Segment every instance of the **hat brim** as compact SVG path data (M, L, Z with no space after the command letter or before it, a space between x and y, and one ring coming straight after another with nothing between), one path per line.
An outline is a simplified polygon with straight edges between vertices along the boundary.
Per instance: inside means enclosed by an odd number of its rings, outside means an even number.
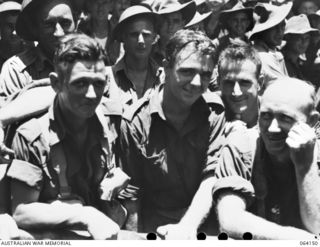
M188 28L203 21L209 17L212 13L210 12L202 14L201 15L198 19L197 17L197 19L193 18L189 23L184 26L187 28ZM195 17L197 15L193 16Z
M4 2L0 4L0 14L5 13L3 12L14 11L20 12L21 10L21 5L19 3L12 1L6 1L8 2Z
M307 29L303 29L298 31L289 31L284 33L285 36L289 34L304 34L312 32L316 33L314 32L320 32L320 30L312 28L305 28Z
M157 13L161 15L168 14L181 11L184 20L186 24L190 22L193 18L196 12L196 5L194 1L192 1L180 5L176 5L169 8L166 8L158 11Z
M255 24L252 30L249 35L249 39L253 39L255 35L271 28L276 26L286 19L292 8L292 2L290 2L286 4L279 7L280 8L275 18L262 23Z
M113 38L118 41L122 42L122 36L124 27L133 19L140 16L145 16L148 18L153 18L154 24L156 29L156 27L158 22L159 22L159 15L153 12L146 12L144 13L138 13L129 17L123 21L117 24L112 33Z

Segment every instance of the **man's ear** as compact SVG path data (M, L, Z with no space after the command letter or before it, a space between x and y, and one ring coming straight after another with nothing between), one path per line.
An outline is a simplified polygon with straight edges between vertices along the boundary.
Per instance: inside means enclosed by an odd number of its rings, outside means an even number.
M156 34L153 42L152 41L152 45L155 45L158 41L160 38L159 34Z
M318 111L314 110L313 110L310 115L309 120L309 125L312 127L314 127L317 122L318 122L319 118L320 115Z
M258 79L258 95L262 95L263 94L264 86L264 80L265 78L263 74L261 72Z
M58 77L58 74L55 72L51 72L49 75L50 80L52 88L53 88L56 93L60 92L61 90L61 85L60 81Z

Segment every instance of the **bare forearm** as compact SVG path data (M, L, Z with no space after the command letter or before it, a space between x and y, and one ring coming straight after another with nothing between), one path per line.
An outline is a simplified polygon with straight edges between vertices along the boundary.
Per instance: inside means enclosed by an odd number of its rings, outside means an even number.
M36 203L24 204L20 204L16 209L13 216L17 223L19 227L27 229L33 228L52 227L56 227L58 226L63 227L70 226L79 225L86 226L85 218L85 214L86 208L79 204L72 204L72 205L60 202L55 202L51 204L41 203L34 202Z
M319 215L320 209L320 178L318 174L318 168L315 162L306 173L300 170L296 169L296 175L298 191L299 196L300 212L302 221L305 227L311 232L315 234L318 234L320 230L320 213Z
M191 204L186 213L181 220L180 223L185 224L191 225L198 229L200 225L201 225L208 215L213 204L212 193L213 186L216 180L216 178L212 177L208 178L201 183L193 199Z

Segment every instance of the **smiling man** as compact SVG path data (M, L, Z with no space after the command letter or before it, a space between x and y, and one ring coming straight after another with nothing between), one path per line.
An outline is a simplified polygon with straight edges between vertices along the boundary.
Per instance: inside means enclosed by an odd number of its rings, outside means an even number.
M53 104L45 115L29 120L18 128L14 137L12 147L16 155L6 175L11 178L12 208L13 216L20 228L27 229L58 229L71 228L79 225L87 229L94 239L107 239L115 236L119 230L119 226L104 214L106 202L100 199L106 191L102 185L107 177L112 175L111 169L115 167L113 150L116 134L112 125L112 118L105 115L100 102L106 85L104 60L105 55L103 50L96 41L83 34L68 34L61 42L54 58L55 72L50 73L51 86L57 93Z
M201 32L183 30L177 32L169 42L166 49L165 76L165 82L159 86L150 97L146 97L131 107L125 112L120 134L122 168L132 179L131 185L140 188L138 195L138 200L132 200L136 205L138 231L147 232L157 232L162 238L195 238L198 226L202 223L203 217L198 217L198 213L208 214L211 206L210 198L211 190L205 175L207 165L214 165L222 143L219 138L222 134L224 119L224 113L221 99L213 93L205 100L201 95L207 90L214 66L213 58L214 50L211 40ZM201 206L189 211L189 206L195 203ZM203 185L207 189L208 194L202 194ZM129 196L126 201L130 201Z
M233 45L223 51L219 58L218 67L218 82L220 87L222 99L226 107L226 115L227 121L241 120L250 128L257 124L258 116L258 93L260 86L260 82L261 62L258 54L250 45Z
M254 239L313 239L315 234L319 234L320 224L319 209L320 205L319 144L316 140L316 136L313 126L317 122L319 114L315 109L315 91L313 87L305 82L294 78L285 77L274 81L266 90L262 96L259 119L260 132L254 129L243 131L223 148L221 162L215 171L216 177L220 178L215 185L213 191L213 197L216 205L219 222L222 230L228 233L232 238L242 238L244 233L250 232Z

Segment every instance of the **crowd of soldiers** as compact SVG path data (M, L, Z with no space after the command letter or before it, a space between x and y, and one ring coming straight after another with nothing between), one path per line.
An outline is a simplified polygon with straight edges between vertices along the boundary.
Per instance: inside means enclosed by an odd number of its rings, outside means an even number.
M320 231L320 126L319 118L320 56L320 0L277 0L267 1L245 0L39 0L3 1L0 5L0 239L38 239L47 238L80 239L73 231L81 230L89 233L91 239L143 239L146 233L154 232L162 239L196 239L199 231L215 237L222 231L235 239L241 239L249 231L254 239L313 239Z

